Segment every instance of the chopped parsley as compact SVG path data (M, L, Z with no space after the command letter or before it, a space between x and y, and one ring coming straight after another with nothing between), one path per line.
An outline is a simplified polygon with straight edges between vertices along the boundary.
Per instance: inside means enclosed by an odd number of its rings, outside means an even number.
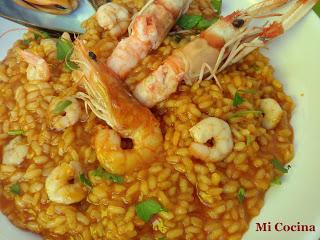
M320 17L320 2L318 2L314 7L313 9L316 14Z
M241 187L238 192L238 196L237 196L240 203L243 203L245 196L245 189Z
M25 39L21 42L26 46L30 46L29 45L31 41L29 39Z
M284 167L282 163L278 160L276 159L272 159L271 162L275 168L279 171L283 173L288 173L288 169Z
M90 180L84 175L86 174L81 174L79 177L81 183L87 187L90 188L92 187L92 184Z
M64 100L66 101L62 101L58 102L58 103L53 111L54 114L56 115L60 114L64 112L66 108L72 104L72 101L68 100Z
M140 203L137 204L135 208L137 216L142 220L145 222L148 222L153 215L157 214L162 211L164 211L164 210L160 204L156 201L151 199L140 202Z
M248 89L250 90L239 90L235 93L233 101L233 106L237 107L238 106L245 102L245 100L243 97L242 98L240 94L244 93L245 95L245 93L250 94L255 94L256 92L256 90L252 89Z
M61 38L63 39L58 39L57 44L56 42L57 54L57 58L58 60L65 61L65 69L70 71L74 70L78 68L78 65L74 62L71 60L71 56L74 50L74 47L72 42L68 40Z
M45 39L50 38L50 34L44 31L38 31L40 32L35 32L34 35L35 40L38 40L42 38Z
M24 135L26 132L23 130L9 130L7 134L11 136Z
M109 180L115 183L124 183L124 177L119 175L106 172L105 170L100 167L98 167L98 168L92 171L92 175L96 177L99 177L106 180Z
M161 238L157 238L157 240L167 240L167 238L165 237L159 237Z
M253 70L257 72L258 70L259 72L260 68L258 65L254 64L253 63L252 68Z
M262 111L254 110L246 110L242 111L239 111L234 113L229 116L229 119L232 119L248 115L248 114L261 115L262 115Z
M233 102L233 106L237 107L238 106L245 102L245 101L240 95L238 91L237 91L234 96Z
M218 19L219 18L214 18L210 20L207 20L201 16L197 15L191 15L185 14L184 16L183 14L177 22L177 25L184 29L192 29L203 30L207 28L217 21Z
M20 185L17 183L16 183L10 186L10 192L16 195L20 195L21 191Z
M281 185L282 183L281 178L279 177L275 177L271 182L272 185Z
M246 144L247 146L251 145L252 141L253 141L251 135L247 135L249 136L246 136Z
M221 14L222 2L222 0L211 0L211 4L213 7L216 13L219 15Z

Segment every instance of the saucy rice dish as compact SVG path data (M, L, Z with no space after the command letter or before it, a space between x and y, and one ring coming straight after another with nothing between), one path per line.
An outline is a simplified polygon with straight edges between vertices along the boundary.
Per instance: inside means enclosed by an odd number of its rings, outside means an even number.
M285 166L294 156L293 140L294 134L290 122L294 106L292 98L286 94L280 80L274 77L274 69L267 58L257 49L215 72L214 65L196 62L208 54L215 54L213 45L195 44L202 39L206 39L206 30L215 21L219 21L219 12L208 0L178 1L168 10L168 1L152 1L147 4L144 0L116 0L83 23L85 33L78 36L65 33L58 39L45 32L31 29L24 34L23 39L16 41L0 65L0 211L17 227L41 235L43 239L58 240L139 239L143 240L190 239L240 240L248 229L251 219L258 215L264 204L265 193L272 185L281 185L281 176L289 171ZM171 18L164 19L175 26L164 26L165 30L153 29L150 22L156 21L155 26L169 11ZM239 29L247 23L237 15L232 21L232 28ZM152 6L157 10L157 18L143 22L142 16L147 12L152 16ZM111 27L106 23L110 10L117 18L117 24ZM188 66L190 71L184 73L181 66ZM146 40L136 36L140 35L151 37ZM218 55L209 59L219 60ZM253 34L262 34L255 29ZM132 15L136 24L131 23ZM171 13L178 7L177 13Z

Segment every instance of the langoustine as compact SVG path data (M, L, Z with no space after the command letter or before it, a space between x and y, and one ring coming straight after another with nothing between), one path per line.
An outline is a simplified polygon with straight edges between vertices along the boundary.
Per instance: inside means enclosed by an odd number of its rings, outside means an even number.
M134 18L129 28L130 36L122 40L117 46L107 61L107 66L117 75L121 78L123 78L152 50L158 48L179 17L188 10L191 0L150 0L145 6Z
M130 95L123 85L106 66L100 65L90 58L86 49L81 41L77 39L75 46L80 65L80 69L83 73L85 77L84 84L87 94L81 93L78 96L84 100L98 117L106 122L112 129L106 126L98 126L95 141L95 146L98 159L103 167L112 173L123 174L140 168L157 159L162 149L162 143L163 139L159 123L150 110L143 106ZM132 149L123 149L121 146L121 137L132 139L133 145Z
M224 69L228 66L239 61L245 56L257 48L265 46L269 41L277 37L287 31L298 21L309 12L318 0L309 0L305 1L299 0L292 6L286 14L282 15L280 22L274 22L266 26L249 29L247 25L255 18L261 18L271 10L282 6L286 4L289 0L265 0L244 10L234 12L227 16L220 19L183 48L177 50L156 70L149 76L140 82L133 91L134 96L145 106L152 107L167 98L175 92L180 82L183 80L188 84L194 83L197 79L202 80L204 75L210 72L209 79L214 77L217 81L216 74ZM271 16L279 16L279 14L271 14Z

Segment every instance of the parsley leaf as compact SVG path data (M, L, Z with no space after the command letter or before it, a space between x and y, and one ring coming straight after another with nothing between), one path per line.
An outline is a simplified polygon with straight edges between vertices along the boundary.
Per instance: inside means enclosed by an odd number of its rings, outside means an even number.
M16 195L20 195L21 191L20 185L17 183L16 183L10 186L10 192Z
M184 16L183 14L177 22L177 25L184 29L191 29L195 28L202 18L202 16L196 15L189 15L185 14Z
M11 136L24 135L26 132L23 130L10 130L6 133Z
M313 9L318 16L320 17L320 2L318 2L314 7Z
M197 25L196 28L200 30L204 30L211 26L214 23L218 20L218 18L214 18L210 20L205 20L207 19L202 18Z
M244 200L245 196L245 189L241 187L238 192L238 199L241 204Z
M57 44L56 42L57 54L57 59L60 60L64 60L68 57L67 56L72 54L73 52L73 46L72 42L69 41L65 39L58 39Z
M222 0L211 0L211 3L214 9L219 16L221 13L222 4Z
M272 159L271 162L276 169L283 173L288 173L288 169L286 169L280 161L276 159Z
M98 167L98 168L93 171L92 170L92 175L96 177L99 177L103 179L109 180L115 183L123 183L124 181L124 177L119 175L106 172L105 170L100 167Z
M280 177L276 177L272 180L271 184L274 185L281 185L282 183L281 178Z
M92 184L90 180L83 174L82 173L79 177L81 183L90 188L92 187Z
M252 139L251 135L247 135L246 138L246 144L247 146L251 145L252 141Z
M68 100L64 100L66 101L62 101L58 102L58 103L53 111L53 113L57 115L58 114L60 114L64 112L66 108L72 104L72 101Z
M25 46L28 46L29 45L31 41L29 39L25 39L22 41Z
M203 30L207 28L212 25L212 24L218 20L218 18L214 18L210 20L207 20L201 16L197 15L191 15L185 14L184 16L183 14L177 22L177 25L184 29L192 29Z
M137 204L135 209L136 211L137 216L145 222L148 222L152 216L164 210L158 202L154 200L150 199L141 202Z
M78 64L74 62L67 58L65 63L65 67L68 71L72 71L77 69L79 68Z
M233 106L237 107L238 106L242 104L244 102L245 102L244 98L243 98L239 95L242 93L251 94L255 94L257 91L253 89L248 89L250 90L239 90L235 93L233 101Z
M262 113L262 111L254 110L246 110L242 111L239 111L234 113L229 116L229 119L232 119L248 115L249 114L261 115Z
M42 38L45 39L50 38L50 34L44 31L39 31L38 33L34 33L34 36L35 40L38 40Z
M245 101L240 95L238 91L237 91L234 96L233 102L233 106L237 107L238 106L245 102Z
M75 62L71 61L71 56L74 50L74 47L72 42L68 40L61 38L63 39L58 39L57 44L56 42L57 54L57 59L65 61L65 68L66 70L71 71L77 69L78 69L78 65Z

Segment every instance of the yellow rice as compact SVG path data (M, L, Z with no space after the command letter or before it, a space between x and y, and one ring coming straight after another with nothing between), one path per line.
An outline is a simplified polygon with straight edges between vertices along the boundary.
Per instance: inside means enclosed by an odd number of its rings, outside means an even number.
M57 204L49 201L44 186L45 179L52 169L63 162L79 161L86 171L94 169L99 165L92 144L87 140L92 138L95 126L102 123L91 112L87 114L82 103L83 120L61 132L52 131L47 119L47 109L53 97L58 96L73 86L72 73L65 70L63 64L57 61L54 51L39 44L39 40L35 40L31 31L24 35L24 39L30 39L28 47L18 40L0 65L0 156L2 156L2 147L10 141L11 137L6 134L10 129L22 129L26 131L26 141L29 147L27 159L18 167L0 164L0 208L10 221L19 227L42 235L44 239L92 240L105 239L226 239L233 240L240 239L248 228L251 219L259 214L264 202L264 195L274 178L281 175L269 161L275 157L285 164L293 158L293 131L290 125L291 114L294 107L292 99L285 94L281 82L273 77L273 69L266 58L259 51L255 51L238 64L230 67L218 76L222 86L222 90L212 81L203 81L190 86L180 85L178 91L165 101L157 105L154 110L161 124L165 139L164 146L166 157L162 162L155 163L145 169L127 175L125 184L117 184L89 176L93 186L86 199L78 204L70 205ZM188 132L191 127L208 115L227 120L232 130L235 146L230 155L223 161L215 163L205 163L193 158L187 149L193 140ZM171 54L174 49L182 46L191 40L189 36L178 42L172 35L166 38L161 47L145 58L142 63L133 70L126 82L131 89L140 81L158 67L165 58ZM281 105L285 113L280 123L276 129L268 131L261 126L262 117L251 114L229 120L230 115L236 111L248 109L258 109L261 98L272 97ZM83 24L87 32L79 38L86 40L87 47L96 53L97 57L103 61L110 55L117 42L99 27L95 19L91 18ZM27 81L25 72L28 65L17 55L17 48L27 49L44 58L55 69L49 83ZM152 223L145 223L135 214L135 206L140 200L154 197L167 210L158 214ZM203 0L195 0L190 9L191 13L210 16L209 1ZM246 94L246 102L236 109L232 100L237 89L256 89L256 94ZM134 13L144 5L144 0L116 0ZM21 195L15 195L10 192L10 186L18 181L21 188ZM244 203L238 201L238 190L243 187L246 191Z

